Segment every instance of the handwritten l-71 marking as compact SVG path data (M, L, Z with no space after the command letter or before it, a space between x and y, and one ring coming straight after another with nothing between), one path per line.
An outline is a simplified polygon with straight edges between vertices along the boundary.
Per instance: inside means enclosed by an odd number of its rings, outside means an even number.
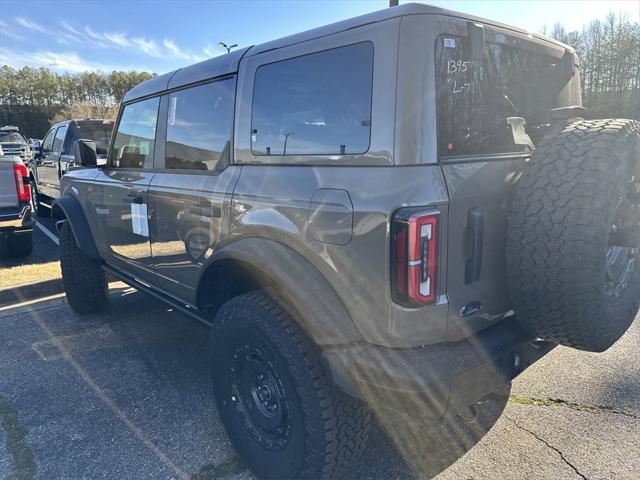
M468 90L472 87L470 83L465 83L458 87L457 82L458 81L454 80L453 92L454 94L459 93L463 93L463 92Z

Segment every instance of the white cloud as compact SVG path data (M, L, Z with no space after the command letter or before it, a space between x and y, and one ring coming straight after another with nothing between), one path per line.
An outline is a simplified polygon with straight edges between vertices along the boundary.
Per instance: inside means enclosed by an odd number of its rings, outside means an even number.
M40 67L44 66L54 70L75 73L86 71L90 71L101 70L106 71L114 69L102 64L87 61L82 58L75 52L61 52L43 51L31 52L15 51L4 47L0 52L0 64L8 65L14 68L19 68L26 66Z
M201 61L203 58L199 56L189 53L183 50L173 41L165 38L163 41L164 46L172 56L178 59L194 61Z
M140 37L131 38L131 43L141 51L146 54L155 57L162 57L161 53L156 43L152 40L148 40L144 38Z
M17 24L27 29L38 32L43 33L48 33L46 29L39 24L26 18L22 17L16 17L15 20Z
M1 20L0 21L0 37L3 36L14 39L15 40L22 40L25 38L15 32L15 28L11 28L7 23Z
M105 32L104 35L105 39L118 46L123 47L128 47L132 44L124 33L109 32Z
M99 33L94 31L91 27L87 25L83 28L87 36L92 40L93 40L93 43L101 47L106 48L110 46L102 39L104 39L103 35L99 34Z

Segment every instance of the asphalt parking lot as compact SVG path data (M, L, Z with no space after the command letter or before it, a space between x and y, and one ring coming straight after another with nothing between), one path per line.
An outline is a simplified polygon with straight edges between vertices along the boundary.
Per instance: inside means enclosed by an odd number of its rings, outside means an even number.
M63 297L0 308L0 478L30 479L75 478L193 478L253 478L229 445L211 399L206 362L207 329L146 296L122 285L113 289L108 312L80 319L68 308ZM482 440L463 456L464 449L433 446L411 451L428 465L422 476L438 474L440 479L481 478L637 478L640 462L640 324L638 320L620 342L603 355L558 348L516 380L504 414ZM404 462L403 450L377 425L364 456L345 477L350 478L386 479L415 477L413 457Z

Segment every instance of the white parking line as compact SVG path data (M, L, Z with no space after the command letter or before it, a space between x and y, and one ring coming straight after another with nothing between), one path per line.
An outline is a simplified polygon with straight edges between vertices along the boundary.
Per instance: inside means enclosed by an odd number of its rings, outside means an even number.
M59 242L58 238L54 234L41 224L37 222L35 222L35 226L40 230L52 241L58 246L59 246Z

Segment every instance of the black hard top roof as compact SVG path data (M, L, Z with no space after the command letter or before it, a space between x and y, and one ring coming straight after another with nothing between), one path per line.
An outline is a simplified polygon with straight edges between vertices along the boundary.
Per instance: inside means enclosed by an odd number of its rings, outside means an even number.
M238 71L240 61L245 54L251 56L358 27L402 16L424 14L445 15L497 26L509 30L545 39L562 47L568 47L556 41L540 35L535 35L525 30L490 20L425 4L409 3L394 7L385 9L271 41L255 46L251 46L155 77L139 84L125 95L123 102L127 102L164 91L215 77L232 74Z

